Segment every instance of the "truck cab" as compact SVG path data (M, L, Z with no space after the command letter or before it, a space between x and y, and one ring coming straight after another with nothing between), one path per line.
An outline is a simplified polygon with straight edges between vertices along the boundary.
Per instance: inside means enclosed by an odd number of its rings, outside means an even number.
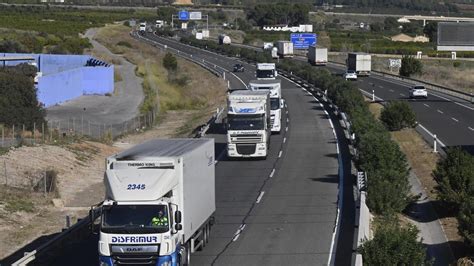
M106 198L100 207L99 240L98 245L100 266L131 265L151 265L162 266L189 265L191 253L203 246L208 239L212 217L215 210L215 190L214 145L213 139L170 139L166 140L151 140L116 155L107 158L104 181L106 189Z
M139 31L141 32L145 32L146 30L146 25L147 27L146 22L141 22L139 26Z
M273 63L257 63L256 70L256 76L257 80L273 80L278 76L276 68L276 65Z
M228 96L227 129L227 153L228 157L261 157L266 158L269 146L271 130L270 121L270 100L268 91L237 90L232 92Z
M248 86L250 90L255 91L268 91L270 98L270 120L271 132L279 133L281 130L282 111L284 107L284 101L281 94L281 80L277 79L272 80L256 80L250 81Z

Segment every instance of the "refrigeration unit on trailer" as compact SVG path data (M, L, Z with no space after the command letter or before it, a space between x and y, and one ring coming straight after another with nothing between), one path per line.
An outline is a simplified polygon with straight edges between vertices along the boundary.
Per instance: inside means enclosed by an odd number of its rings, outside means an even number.
M228 96L227 131L227 153L228 157L266 157L268 151L271 133L270 122L270 100L268 91L237 90L232 92Z
M274 80L278 75L276 68L276 64L274 63L257 63L256 68L256 78L259 80Z
M282 99L281 86L281 80L277 79L273 80L256 80L250 81L248 86L250 90L255 91L268 91L270 98L270 120L271 132L275 132L279 133L281 130L282 122L282 112L284 105L284 100Z
M215 198L214 139L156 139L151 140L115 155L107 158L104 181L106 189L106 195L103 204L99 207L101 212L98 249L100 266L122 265L189 265L191 253L200 248L208 241L212 217L216 209Z

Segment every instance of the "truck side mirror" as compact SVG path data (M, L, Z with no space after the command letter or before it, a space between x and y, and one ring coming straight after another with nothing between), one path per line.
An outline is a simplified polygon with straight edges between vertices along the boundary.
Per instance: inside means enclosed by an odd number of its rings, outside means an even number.
M180 224L182 221L182 216L180 211L176 211L175 214L175 220L176 224Z
M178 231L182 230L182 224L178 223L176 224L175 225L175 230Z
M284 107L284 101L285 103L284 99L280 99L280 109L283 109Z

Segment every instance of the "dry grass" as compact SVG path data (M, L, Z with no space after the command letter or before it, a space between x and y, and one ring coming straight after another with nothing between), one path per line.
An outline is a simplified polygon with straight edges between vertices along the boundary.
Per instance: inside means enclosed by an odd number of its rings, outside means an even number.
M150 88L156 92L158 96L156 100L159 104L159 108L162 113L171 110L206 110L223 104L225 100L225 83L220 79L198 66L178 57L178 69L176 78L183 78L189 80L185 86L181 86L169 81L169 75L167 71L161 64L165 52L144 43L137 41L129 36L129 28L122 25L109 25L99 30L96 39L114 52L115 51L122 53L125 58L137 66L136 74L144 78L144 85ZM127 42L131 44L133 48L122 46L116 47L119 41Z

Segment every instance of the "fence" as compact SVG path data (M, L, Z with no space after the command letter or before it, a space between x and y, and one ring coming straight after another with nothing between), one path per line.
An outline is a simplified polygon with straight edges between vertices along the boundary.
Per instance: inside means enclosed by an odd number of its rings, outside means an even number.
M123 122L111 124L105 123L97 123L80 116L67 117L62 119L55 120L51 120L46 123L38 124L34 124L32 130L27 130L25 125L19 125L3 126L1 130L0 148L6 148L14 146L29 145L53 143L59 140L65 140L69 138L82 137L86 137L97 140L106 141L111 141L121 136L131 133L137 132L153 126L156 120L156 114L154 109L142 115L139 115L133 118Z

